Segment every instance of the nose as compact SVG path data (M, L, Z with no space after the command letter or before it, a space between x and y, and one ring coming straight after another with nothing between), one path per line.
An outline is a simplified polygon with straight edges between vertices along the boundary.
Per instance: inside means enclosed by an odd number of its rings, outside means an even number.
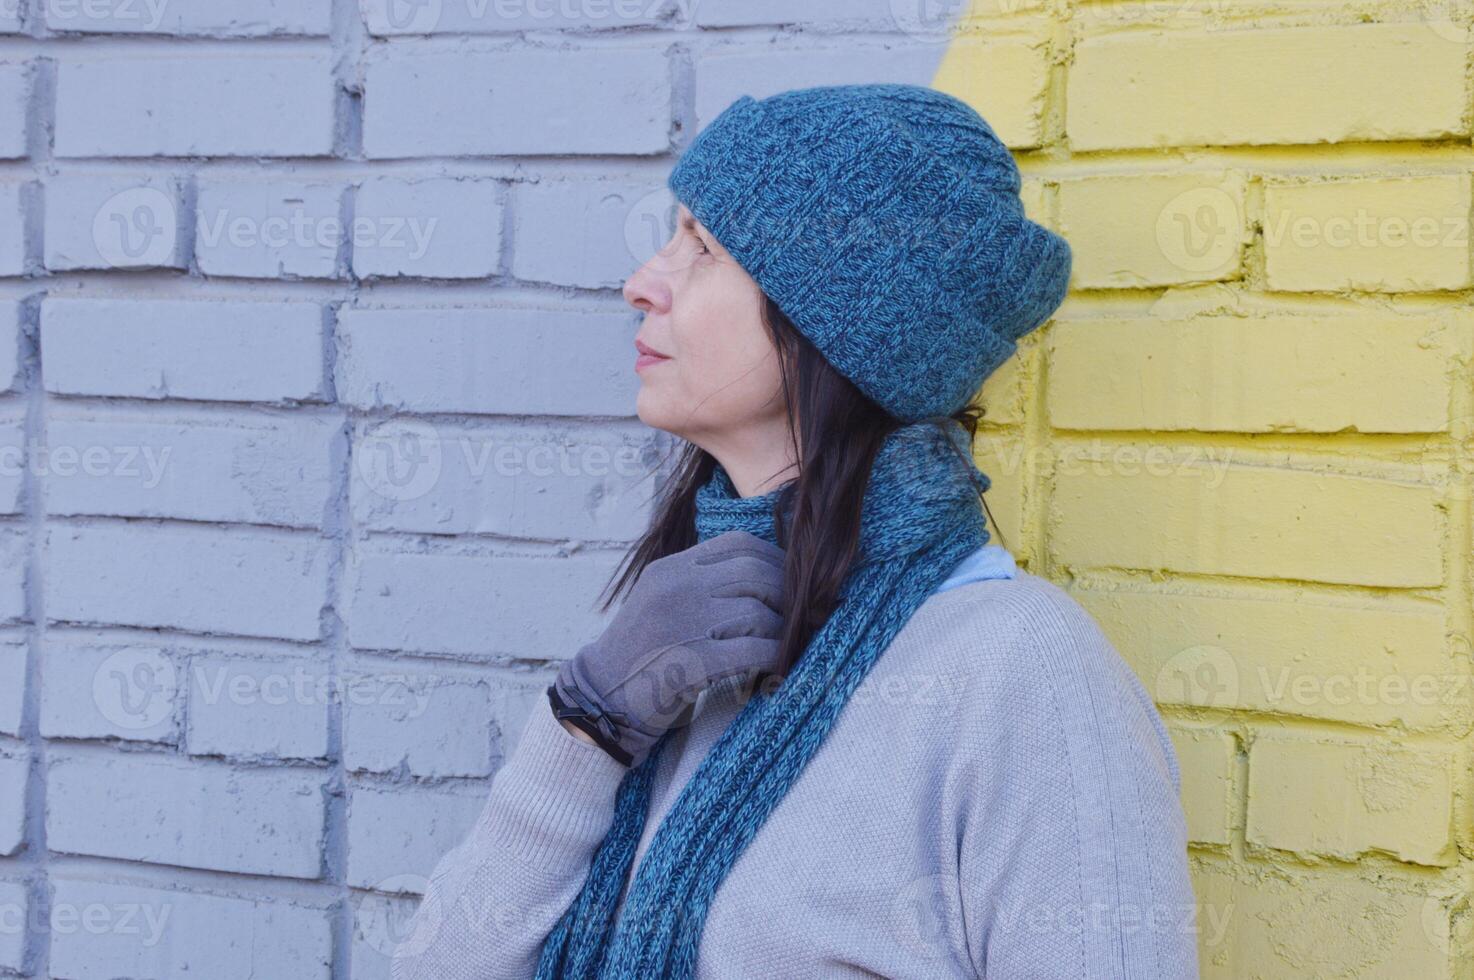
M671 287L661 265L662 252L643 265L627 279L622 291L626 300L630 305L644 313L664 313L669 311L671 303Z

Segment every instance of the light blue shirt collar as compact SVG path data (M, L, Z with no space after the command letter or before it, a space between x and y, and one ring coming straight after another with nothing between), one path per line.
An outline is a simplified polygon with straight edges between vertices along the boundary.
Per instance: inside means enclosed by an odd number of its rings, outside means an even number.
M940 592L972 582L987 579L1010 579L1016 577L1017 566L1011 553L1002 546L989 541L961 561L949 576L934 591Z

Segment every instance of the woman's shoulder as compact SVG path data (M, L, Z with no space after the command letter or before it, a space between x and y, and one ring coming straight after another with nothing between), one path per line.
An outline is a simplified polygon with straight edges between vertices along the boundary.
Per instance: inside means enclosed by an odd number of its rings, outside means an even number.
M1041 649L1048 649L1053 657L1080 658L1082 668L1103 657L1106 648L1116 653L1098 623L1075 597L1055 582L1019 568L1007 577L983 578L932 593L918 608L913 618L935 642L960 644L976 651L980 642L996 652L1036 663Z
M1142 741L1164 748L1166 767L1178 778L1165 727L1149 693L1097 621L1071 593L1051 580L1019 569L1013 577L979 580L928 596L907 625L910 654L928 662L936 670L956 674L967 693L967 714L978 717L1003 714L1031 727L1056 728L1064 717L1074 719L1063 726L1072 738L1090 741L1124 739L1139 746Z

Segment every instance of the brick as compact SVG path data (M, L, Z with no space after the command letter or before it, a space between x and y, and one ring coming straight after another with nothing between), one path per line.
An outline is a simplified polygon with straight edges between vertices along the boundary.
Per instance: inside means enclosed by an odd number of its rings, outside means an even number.
M332 944L332 911L259 897L221 896L201 892L135 886L52 874L55 891L51 904L50 963L52 975L73 978L200 976L220 980L252 980L264 977L318 978L324 980L331 976Z
M31 931L25 924L32 921L29 912L29 900L27 887L21 883L0 880L0 922L6 923L6 928L0 928L0 969L8 970L17 974L23 974L26 940Z
M1066 97L1066 127L1071 147L1075 152L1144 147L1255 144L1300 144L1432 139L1469 134L1463 95L1465 43L1424 19L1401 23L1130 31L1082 38L1075 44ZM1121 93L1130 92L1130 111L1122 112Z
M485 804L485 790L415 790L381 789L363 785L353 786L348 812L348 886L375 889L388 880L400 885L404 876L427 878L441 858L466 838ZM416 890L424 889L421 881Z
M1257 977L1412 977L1447 980L1448 947L1435 942L1427 913L1430 902L1416 892L1424 886L1380 874L1370 880L1332 869L1310 873L1283 870L1272 874L1252 873L1221 865L1202 865L1195 869L1193 885L1198 905L1197 925L1204 980Z
M1474 675L1448 645L1444 612L1437 607L1393 597L1331 601L1276 588L1232 592L1076 587L1070 593L1092 614L1160 704L1245 710L1282 716L1342 721L1361 725L1419 730L1464 730L1474 718Z
M280 35L328 35L330 28L330 0L214 0L210 4L90 3L85 0L44 0L45 22L50 31L74 33L153 34L180 36L252 37Z
M639 323L623 313L566 310L491 309L345 310L339 314L338 394L341 401L365 409L392 407L418 412L433 412L632 416L639 382L633 370L633 338Z
M1044 118L1047 109L1052 57L1047 23L1042 23L1028 36L1017 38L961 38L950 44L931 84L936 89L956 96L976 108L1006 146L1017 149L1036 147L1045 143ZM1011 4L1013 0L996 0L997 5ZM898 9L913 9L901 4ZM1020 6L1031 5L1025 0Z
M512 275L519 280L592 288L618 288L665 245L672 231L674 200L668 191L648 186L598 181L545 181L516 185L513 204L515 249L511 266Z
M25 231L25 208L23 198L23 185L19 182L0 182L0 276L21 276L27 271L27 251Z
M21 533L0 531L0 623L21 622L27 619L27 606L24 588L28 546L27 538Z
M111 407L104 413L61 404L48 412L47 514L177 518L198 521L242 522L302 527L320 527L334 492L332 449L341 425L326 416L190 413L166 421L153 410Z
M851 43L823 48L717 49L697 59L697 129L704 127L742 94L760 98L788 89L814 85L871 82L921 83L958 97L976 108L1005 144L1018 149L1039 145L1043 139L1042 123L1050 68L1048 45L1043 24L1021 38L970 36L939 43L943 39L915 9L891 3L882 26L894 30L902 27L906 36L870 48ZM771 12L762 5L747 5L728 19L772 20ZM1017 11L1038 6L1037 0L1011 5ZM801 19L807 28L813 23L806 6Z
M1432 587L1443 583L1442 524L1438 490L1392 478L1326 472L1324 462L1303 470L1274 466L1231 454L1160 445L1117 444L1067 450L1058 457L1049 517L1052 560L1070 567L1110 567L1403 588Z
M771 26L798 25L806 28L827 27L866 27L879 30L896 29L895 5L885 0L808 0L801 9L781 0L701 0L691 8L693 22L700 27Z
M399 771L426 777L484 777L492 774L494 729L491 698L487 684L472 677L430 671L381 668L363 664L345 674L345 710L344 761L350 771L388 773Z
M502 194L497 181L456 178L410 180L395 178L374 178L365 181L355 194L353 233L353 272L358 278L408 276L431 278L483 278L493 275L499 266L502 228Z
M1189 842L1202 844L1227 845L1231 840L1232 778L1235 749L1233 738L1225 732L1172 727L1169 731L1178 760L1181 777L1181 797L1187 822Z
M1272 848L1353 860L1372 850L1385 852L1407 863L1447 867L1456 863L1452 839L1453 757L1445 748L1401 746L1385 739L1311 739L1260 733L1250 746L1247 841Z
M384 551L361 548L352 554L348 592L348 631L351 644L357 648L456 653L485 658L502 653L519 657L566 658L600 632L604 614L594 612L593 597L601 591L618 563L617 554L579 555L567 557L508 555L490 557Z
M58 157L246 156L269 157L331 155L333 148L336 92L330 55L316 52L307 54L193 55L110 56L95 54L57 59L54 148Z
M25 846L27 783L30 765L28 755L14 756L0 756L0 857L12 856L20 853Z
M169 397L232 401L321 400L324 396L322 310L314 303L293 303L46 298L41 307L41 340L45 390L56 394L125 396L156 399Z
M284 768L254 769L184 762L175 758L137 753L92 753L69 757L52 752L49 757L46 834L50 850L211 870L313 879L320 876L325 835L325 774ZM114 818L121 812L130 815L126 821Z
M553 681L558 664L554 663L551 670L526 673L507 673L502 676L491 675L491 694L500 758L507 759L514 753L533 711L547 710L546 687Z
M201 273L213 276L273 279L333 279L339 277L339 256L348 238L340 212L343 185L281 181L244 181L210 180L199 182L195 212L194 254Z
M429 423L415 420L394 420L365 424L355 437L350 500L355 523L370 529L442 534L491 534L535 538L589 538L597 540L633 540L649 525L650 479L663 438L645 426L625 423L556 425L541 421L481 427Z
M614 30L655 26L660 23L666 4L649 0L598 0L594 2L573 4L486 2L482 0L445 0L431 4L404 5L393 0L361 0L361 11L370 33L377 36L453 34L487 34L536 30L582 29L587 30Z
M43 263L51 271L148 269L163 268L182 270L188 267L179 236L180 191L172 177L109 175L63 175L46 182Z
M1032 401L1032 385L1025 386L1026 372L1025 361L1030 359L1037 342L1033 337L1027 337L1019 345L1019 351L1000 365L985 381L973 403L984 410L979 425L996 426L1021 425L1028 416L1028 403Z
M188 669L189 687L186 742L189 753L238 757L249 756L284 759L326 759L329 750L328 715L333 686L328 665L314 660L261 660L215 655L203 655L192 658Z
M668 149L672 114L669 69L663 49L597 48L577 50L523 51L458 49L448 53L394 46L390 49L371 48L364 61L363 151L370 160L435 155L581 154L656 154ZM525 81L530 78L539 80L530 90Z
M178 670L165 650L152 646L108 646L76 645L47 640L43 655L45 683L41 685L40 732L47 738L93 738L114 737L127 740L173 742L177 740L177 716L181 713L182 687Z
M0 64L0 158L11 159L25 158L28 154L26 145L27 111L30 84L29 80L30 70L26 64Z
M1049 418L1057 429L1335 433L1350 429L1360 432L1425 433L1446 431L1453 382L1447 366L1474 348L1474 315L1454 309L1443 314L1400 316L1382 313L1335 316L1215 316L1184 319L1123 317L1053 321L1047 335Z
M695 63L696 90L695 94L696 128L698 132L744 93L758 100L785 90L820 85L886 82L926 84L936 75L946 49L940 45L899 38L873 44L861 44L849 39L846 43L822 47L714 48L697 56ZM957 72L949 79L956 85L968 84Z
M26 410L21 404L0 405L0 515L20 515L24 510L23 481L27 458L25 424Z
M16 737L20 735L27 689L27 646L17 643L0 643L0 734Z
M0 300L0 393L21 390L24 380L22 375L20 358L23 326L24 307L17 300Z
M319 638L319 614L327 599L327 579L332 550L323 539L296 533L178 525L112 524L84 526L53 525L45 531L47 612L52 621L169 628L310 641Z
M984 497L992 516L988 522L991 543L1005 544L1016 559L1024 559L1030 546L1024 533L1025 521L1025 494L1028 483L1034 477L1023 467L1028 455L1024 441L1015 433L980 430L973 447L973 458L978 467L989 477L991 485Z
M1332 180L1301 184L1270 183L1265 187L1263 225L1266 283L1274 290L1299 291L1354 289L1381 292L1463 289L1472 284L1469 244L1469 212L1474 203L1474 180L1465 173L1414 177Z
M1058 187L1059 231L1070 243L1074 255L1070 283L1072 289L1140 288L1234 279L1242 275L1244 249L1251 236L1244 208L1245 182L1241 174L1225 171L1169 175L1132 175L1061 180Z

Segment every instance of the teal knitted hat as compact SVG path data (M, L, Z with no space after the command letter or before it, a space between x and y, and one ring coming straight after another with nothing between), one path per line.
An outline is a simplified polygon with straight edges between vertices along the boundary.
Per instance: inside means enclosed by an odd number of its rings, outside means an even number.
M700 132L670 173L668 186L836 369L892 415L906 422L951 413L969 403L987 377L1017 349L1016 340L1045 323L1064 300L1073 257L1066 239L1025 217L1019 194L1022 179L1010 153L983 118L962 100L927 87L901 84L858 84L795 89L760 100L742 95Z

